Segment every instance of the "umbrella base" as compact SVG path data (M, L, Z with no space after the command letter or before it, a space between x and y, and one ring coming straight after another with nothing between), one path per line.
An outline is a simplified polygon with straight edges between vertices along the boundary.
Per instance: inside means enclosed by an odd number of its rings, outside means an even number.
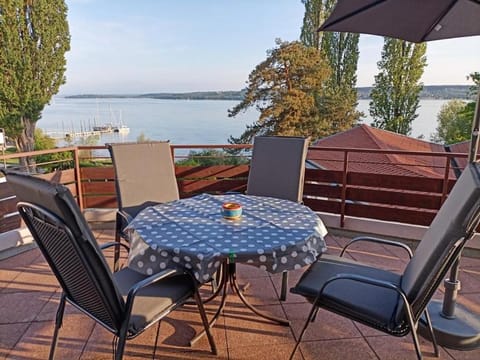
M449 319L442 315L442 301L433 300L429 303L428 308L432 322L434 334L439 345L448 348L458 350L472 350L480 347L480 317L472 313L463 306L457 303L455 307L455 318ZM419 323L418 332L424 337L431 340L428 329L423 317Z

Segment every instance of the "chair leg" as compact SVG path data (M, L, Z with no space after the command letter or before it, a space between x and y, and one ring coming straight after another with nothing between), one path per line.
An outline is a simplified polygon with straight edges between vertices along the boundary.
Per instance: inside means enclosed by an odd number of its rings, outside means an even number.
M281 301L285 301L286 300L288 284L288 273L287 271L283 271L282 275L282 279L281 290L280 299Z
M115 354L115 360L122 360L126 342L128 326L128 322L124 320L124 324L123 324L118 337L116 349Z
M438 345L433 329L430 315L429 314L428 308L426 306L424 313L425 313L425 317L430 334L434 350L435 357L438 357L439 355L439 350Z
M49 360L53 360L55 356L56 346L57 346L59 330L61 327L63 322L63 318L66 300L65 301L65 296L66 295L62 294L59 305L57 310L56 317L54 332L50 350L49 359Z
M154 346L152 357L152 360L156 359L155 358L157 346L160 332L160 329L161 321L158 321L157 329L156 334Z
M203 303L197 288L194 292L194 297L195 301L197 304L202 321L209 343L211 350L212 354L217 355L217 348L214 340L212 335L210 331L210 327Z
M411 333L412 331L412 337L414 344L417 357L418 360L422 360L423 358L420 346L416 327L412 327Z
M113 271L116 272L119 270L120 247L121 246L115 246L114 249L114 258ZM121 223L119 219L117 218L116 222L115 237L115 242L119 243L121 240L121 235L120 237L121 229Z
M311 322L314 322L316 319L319 309L319 307L317 307L311 319Z
M317 308L315 301L312 306L311 310L304 325L297 341L291 354L288 360L292 360L299 345L310 322L312 322L318 311L318 306Z
M418 336L417 332L418 324L418 320L416 323L413 319L412 311L410 305L406 302L405 307L408 322L411 329L412 337L417 357L418 360L422 360L423 359L421 350Z

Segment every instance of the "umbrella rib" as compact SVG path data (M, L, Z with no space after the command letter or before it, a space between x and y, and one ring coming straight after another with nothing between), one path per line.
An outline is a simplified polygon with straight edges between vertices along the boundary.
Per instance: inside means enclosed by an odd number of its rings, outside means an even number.
M444 10L432 24L422 37L420 41L420 42L424 42L427 36L433 31L435 27L445 16L453 7L457 2L459 0L453 0L448 7L447 6Z

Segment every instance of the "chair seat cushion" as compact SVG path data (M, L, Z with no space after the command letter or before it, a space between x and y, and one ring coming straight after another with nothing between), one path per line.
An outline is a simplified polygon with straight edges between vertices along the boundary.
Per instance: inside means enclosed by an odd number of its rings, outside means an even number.
M163 279L142 289L136 295L131 315L129 330L132 335L139 331L143 330L146 325L159 316L172 310L175 304L180 303L186 300L192 296L194 291L194 284L191 277L187 275L177 275ZM128 293L131 287L140 281L144 280L147 276L141 274L128 268L124 268L117 272L113 273L113 277L123 298L126 301Z
M399 296L396 291L350 280L338 280L329 284L324 290L323 294L319 299L318 305L343 315L382 329L386 328L391 329L395 326L392 322L395 316ZM304 296L312 303L327 280L339 274L354 274L388 282L399 285L401 280L401 276L392 272L375 268L343 257L324 255L305 272L291 292Z

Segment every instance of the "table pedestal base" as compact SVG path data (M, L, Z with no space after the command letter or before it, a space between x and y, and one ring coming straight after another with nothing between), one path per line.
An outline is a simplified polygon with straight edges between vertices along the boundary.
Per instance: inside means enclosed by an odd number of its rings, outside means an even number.
M290 322L286 319L277 317L259 310L248 301L240 288L236 278L236 263L227 263L222 266L221 279L217 289L218 290L203 302L206 303L212 300L221 293L220 305L209 324L209 328L213 327L225 307L227 295L227 286L229 283L232 290L240 299L247 308L257 315L263 318L277 323L284 326L289 326ZM189 342L192 347L205 333L205 329Z

